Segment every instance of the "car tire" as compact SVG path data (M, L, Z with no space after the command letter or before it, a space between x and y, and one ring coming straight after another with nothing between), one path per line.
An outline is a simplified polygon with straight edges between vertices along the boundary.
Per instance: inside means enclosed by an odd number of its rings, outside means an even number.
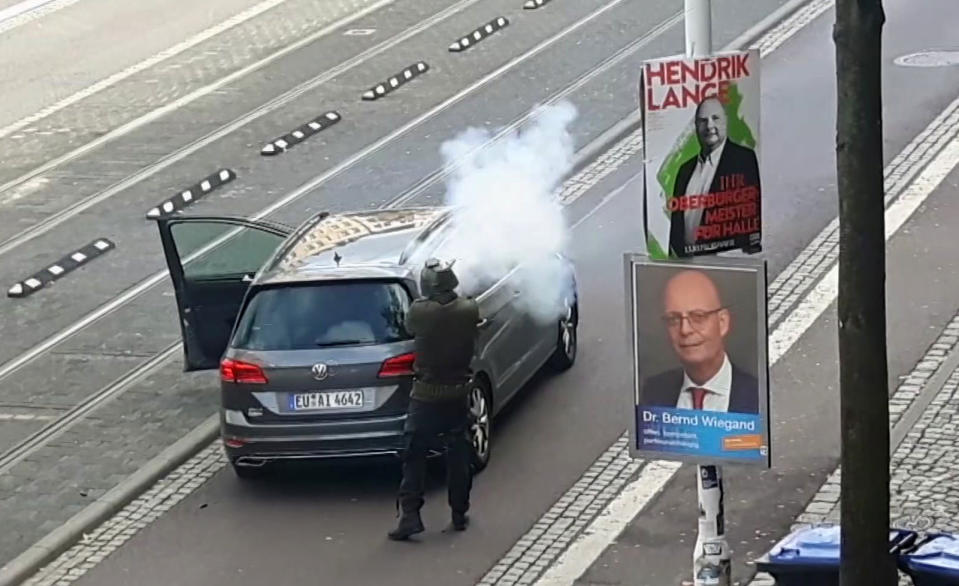
M564 316L559 320L557 342L556 349L547 362L551 369L557 372L562 372L571 368L575 363L578 350L578 302L566 303L567 308Z
M468 431L471 444L471 465L474 473L478 473L487 467L490 459L492 443L492 395L489 384L481 377L476 377L470 386L469 403L469 426Z

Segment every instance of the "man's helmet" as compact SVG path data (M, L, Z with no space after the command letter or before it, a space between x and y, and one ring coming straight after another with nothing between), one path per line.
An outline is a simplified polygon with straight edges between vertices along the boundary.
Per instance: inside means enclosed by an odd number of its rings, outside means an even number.
M453 292L459 283L458 279L452 269L452 262L444 264L439 260L435 258L430 258L425 264L420 276L420 286L423 295L427 297L434 297Z

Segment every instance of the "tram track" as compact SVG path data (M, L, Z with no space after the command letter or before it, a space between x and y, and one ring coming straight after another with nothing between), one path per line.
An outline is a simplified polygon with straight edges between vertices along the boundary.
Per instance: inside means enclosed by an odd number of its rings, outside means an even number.
M462 100L620 4L627 0L611 0L594 11L470 84L439 104L353 154L331 169L314 177L250 217L255 220L263 219L291 203L313 192L325 183ZM99 408L129 389L172 359L183 346L178 341L165 347L108 384L100 388L26 438L0 454L0 474L4 473ZM0 365L0 382L76 334L111 314L168 278L168 271L162 270L138 282L70 325ZM547 103L555 102L567 96L633 54L654 39L664 34L682 21L682 12L677 12L663 20L644 35L618 51L549 97ZM413 200L448 174L452 168L434 170L400 195L378 207L384 209L400 207ZM494 144L530 118L530 112L517 117L477 150ZM191 258L204 253L227 239L231 232L193 254ZM466 0L457 5L463 7L477 0ZM5 242L0 248L0 255L5 251L2 246L16 246ZM587 148L592 153L596 150Z
M254 121L287 105L331 80L368 62L372 59L477 3L480 0L461 0L447 8L339 64L219 127L213 131L132 174L105 189L87 196L10 237L0 241L0 257L59 226L87 210L110 199L244 127ZM56 165L44 164L15 180L0 187L0 203L4 192L21 185L40 174L51 170L77 157L56 159ZM251 66L241 71L247 74L263 66L255 67ZM242 76L237 73L223 80L235 81ZM282 55L278 53L267 58L271 61ZM219 88L227 84L220 80L215 83ZM183 97L181 107L191 102Z

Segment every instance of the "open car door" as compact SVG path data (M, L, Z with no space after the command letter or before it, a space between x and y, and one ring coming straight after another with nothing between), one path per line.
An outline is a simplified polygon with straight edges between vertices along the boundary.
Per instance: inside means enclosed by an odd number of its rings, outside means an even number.
M255 274L272 256L293 229L277 223L233 217L169 217L156 220L176 297L184 348L185 372L217 368L228 343L243 299Z

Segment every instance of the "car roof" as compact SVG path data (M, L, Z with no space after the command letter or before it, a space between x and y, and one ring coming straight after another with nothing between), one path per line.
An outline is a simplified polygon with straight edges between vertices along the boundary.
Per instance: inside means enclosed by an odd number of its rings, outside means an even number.
M416 250L427 242L429 235L445 223L449 216L449 208L436 206L365 211L334 214L320 213L306 221L291 234L271 260L267 262L253 284L260 285L318 280L343 279L406 278L417 272L407 262Z

